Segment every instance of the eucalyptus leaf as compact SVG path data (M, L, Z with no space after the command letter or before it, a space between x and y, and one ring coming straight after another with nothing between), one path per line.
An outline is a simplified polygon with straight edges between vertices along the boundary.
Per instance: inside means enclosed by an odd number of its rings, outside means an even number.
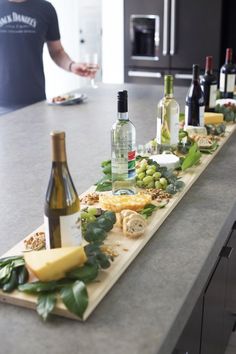
M70 282L66 280L61 280L59 281L55 281L43 282L39 281L28 283L23 284L18 286L18 290L23 292L37 294L37 293L46 292L50 292L55 291L61 288L66 285L70 284Z
M84 281L82 282L86 283L93 281L96 277L97 277L99 269L97 264L85 264L85 265L74 270L66 274L67 277L71 279Z
M57 300L56 294L54 293L44 293L39 295L37 301L37 305L36 309L38 314L42 317L44 321L46 321L49 315L53 310L55 307Z
M7 264L0 269L0 281L7 277L11 277L10 276L12 270L12 266L9 262L9 264Z
M81 281L77 280L73 285L63 287L60 291L60 296L63 302L69 311L80 317L82 319L85 311L88 305L88 295L87 290L85 284Z

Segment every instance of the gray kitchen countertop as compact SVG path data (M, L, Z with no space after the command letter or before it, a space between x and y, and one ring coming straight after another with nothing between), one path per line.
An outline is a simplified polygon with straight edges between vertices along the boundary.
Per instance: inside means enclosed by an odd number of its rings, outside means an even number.
M23 354L27 353L42 354L94 354L171 354L185 324L208 278L210 272L236 218L235 202L236 198L235 178L236 174L236 137L234 133L229 140L152 238L101 302L85 323L70 320L55 316L48 323L43 323L35 311L6 304L0 303L0 354ZM129 106L130 118L136 127L138 144L142 144L156 136L156 103L163 96L162 87L130 85L101 85L97 90L83 89L88 95L87 103L71 106L49 106L45 101L0 117L0 217L1 221L0 238L0 253L2 254L43 223L43 204L51 167L50 144L50 130L66 130L68 163L73 180L79 193L83 192L100 177L100 161L110 158L110 128L116 118L116 96L119 89L127 88L129 92ZM175 88L176 96L183 110L187 88Z

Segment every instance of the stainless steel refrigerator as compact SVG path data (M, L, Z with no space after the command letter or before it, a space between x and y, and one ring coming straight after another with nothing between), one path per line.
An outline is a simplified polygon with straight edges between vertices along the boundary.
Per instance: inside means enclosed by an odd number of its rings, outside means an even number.
M212 55L215 71L219 71L222 48L222 32L223 0L124 0L124 37L125 49L124 47L125 79L126 82L161 83L165 74L169 73L174 75L175 80L175 84L188 84L191 77L191 72L192 64L199 64L202 70L204 69L206 55Z

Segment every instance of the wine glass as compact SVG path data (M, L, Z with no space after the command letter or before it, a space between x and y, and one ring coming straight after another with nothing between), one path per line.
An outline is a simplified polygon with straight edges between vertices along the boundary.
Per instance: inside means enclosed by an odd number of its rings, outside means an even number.
M93 88L98 88L97 84L95 83L95 79L96 73L98 69L98 54L96 53L86 53L84 57L85 59L84 61L86 65L86 68L89 72L90 82L90 86Z

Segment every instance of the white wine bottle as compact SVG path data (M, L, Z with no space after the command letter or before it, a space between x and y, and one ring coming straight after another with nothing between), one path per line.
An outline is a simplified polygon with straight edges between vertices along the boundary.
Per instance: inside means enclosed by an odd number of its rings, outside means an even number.
M176 147L178 143L179 123L179 105L174 98L173 93L173 75L165 75L164 80L164 96L159 102L157 108L157 139L158 149L160 153L164 150L171 150L172 147Z
M56 248L79 245L82 241L81 230L80 205L80 201L68 169L65 145L65 132L59 131L54 131L51 133L52 143L52 163L51 174L47 190L44 211L44 220L46 240L46 248Z
M116 122L113 124L111 132L111 144L112 154L111 158L112 164L112 191L114 195L131 195L136 193L135 181L136 179L135 165L136 161L136 131L134 126L129 119L128 112L128 94L126 90L118 92L118 113Z

